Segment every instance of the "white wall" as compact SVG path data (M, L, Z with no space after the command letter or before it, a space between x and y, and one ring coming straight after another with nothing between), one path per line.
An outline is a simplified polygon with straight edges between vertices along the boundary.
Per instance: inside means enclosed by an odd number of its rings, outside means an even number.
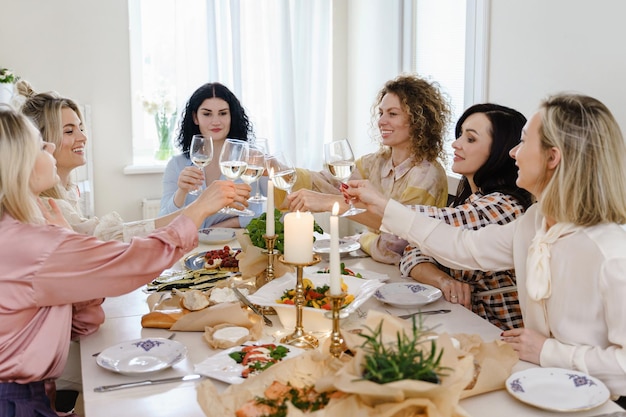
M34 85L37 91L54 90L92 107L92 139L94 148L95 194L96 216L115 210L126 220L140 219L141 215L140 202L143 197L157 198L161 193L161 174L123 175L123 168L132 163L128 23L126 0L22 0L3 2L0 18L0 65L11 68ZM601 98L613 111L622 127L626 130L626 59L623 42L626 37L626 28L621 21L626 14L626 3L621 0L491 0L491 17L489 59L488 100L512 106L530 116L544 95L563 90L574 90ZM350 32L342 40L348 47L344 69L347 75L337 77L347 95L346 108L336 114L348 118L346 125L338 122L335 134L361 137L366 134L370 105L383 82L397 74L399 56L390 46L396 41L399 28L388 16L397 12L399 1L366 0L377 13L361 12L357 5L365 0L340 0L348 3L343 10Z

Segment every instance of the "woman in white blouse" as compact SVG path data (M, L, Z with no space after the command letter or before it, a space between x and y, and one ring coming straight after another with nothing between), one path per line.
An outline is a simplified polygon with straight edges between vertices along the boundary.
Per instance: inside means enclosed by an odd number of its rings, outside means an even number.
M521 359L547 367L558 367L583 371L601 379L615 396L626 396L626 274L626 232L620 225L626 223L626 145L618 124L607 107L596 99L584 95L558 94L545 100L523 129L521 143L510 151L519 169L517 185L531 192L539 201L520 218L506 225L490 225L478 230L462 230L414 212L400 204L382 196L364 181L352 181L346 195L359 198L372 211L382 216L382 229L415 243L442 263L452 268L493 270L515 268L525 328L503 331L502 338L518 352Z

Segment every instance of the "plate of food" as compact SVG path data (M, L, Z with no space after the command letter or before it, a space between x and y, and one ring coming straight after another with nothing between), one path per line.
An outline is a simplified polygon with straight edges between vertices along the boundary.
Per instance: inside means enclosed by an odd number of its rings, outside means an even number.
M536 367L514 373L505 382L506 390L515 398L523 402L545 410L564 412L574 412L592 409L605 403L610 398L610 392L603 382L596 378L582 372L559 368L546 368Z
M239 384L243 382L248 378L260 373L274 364L298 355L302 354L304 350L296 347L279 344L245 344L240 346L236 346L222 351L214 355L195 365L195 372L230 384Z
M222 244L230 242L236 238L236 234L234 229L226 228L203 228L198 230L199 237L199 241L206 244Z
M166 369L174 365L182 360L186 357L187 351L186 346L179 342L165 338L145 338L125 342L112 346L102 351L96 358L96 363L103 368L118 373L126 375L136 375L152 373Z
M227 245L226 245L221 249L217 249L191 254L183 259L183 264L185 268L189 270L214 269L225 271L238 272L238 261L236 257L241 251L241 249L234 249Z
M270 306L274 308L282 324L285 329L293 329L295 325L295 306L293 302L293 295L295 291L296 278L293 273L287 273L281 277L273 280L264 285L248 298L252 303L263 306ZM308 273L303 278L303 287L310 287L311 291L307 291L305 297L307 304L303 307L302 318L307 330L324 332L332 329L332 322L327 316L329 307L327 298L325 293L328 289L330 279L329 274L319 273ZM342 311L346 316L352 313L372 296L377 289L384 284L378 280L369 280L348 276L341 276L343 283L342 288L347 294Z
M200 290L205 291L213 288L223 281L231 277L232 272L228 271L223 271L219 269L200 269L198 270L174 271L175 272L165 273L158 277L150 283L146 285L145 291L148 293L155 292L161 292L170 291L175 289L182 290Z
M349 239L339 239L339 253L346 253L354 251L360 249L360 243L356 241ZM330 239L319 239L314 242L313 247L313 251L319 254L323 254L330 253Z
M410 308L417 307L431 303L441 298L442 294L441 290L432 286L415 282L398 282L382 285L374 294L375 298L382 302L396 307L405 308Z

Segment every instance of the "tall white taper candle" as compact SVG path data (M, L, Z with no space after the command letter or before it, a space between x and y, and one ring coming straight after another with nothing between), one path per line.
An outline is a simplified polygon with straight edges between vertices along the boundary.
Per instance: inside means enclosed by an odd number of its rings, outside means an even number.
M330 220L330 264L329 268L330 274L330 295L337 295L341 294L341 274L340 259L339 246L338 215L339 207L338 202L335 202L332 209Z

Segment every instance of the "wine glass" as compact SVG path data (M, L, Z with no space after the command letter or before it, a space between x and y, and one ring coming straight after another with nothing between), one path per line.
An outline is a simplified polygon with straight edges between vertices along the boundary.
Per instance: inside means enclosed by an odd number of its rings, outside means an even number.
M205 176L204 168L212 161L213 155L213 146L212 137L206 137L202 135L193 135L189 153L190 159L193 164L202 170L203 176ZM189 192L189 194L198 195L202 190L203 186L202 185Z
M280 153L268 156L265 163L266 167L275 186L276 187L287 192L287 194L291 194L291 190L297 179L297 175L295 167L288 157L284 153L280 152Z
M247 161L249 152L249 144L245 141L233 139L226 139L221 150L219 160L220 170L223 175L232 181L233 181L241 177L246 170L248 165ZM246 209L240 210L229 207L225 207L220 210L220 213L243 215L250 216L255 214L252 210Z
M329 172L336 179L343 183L349 179L355 167L355 160L353 152L348 141L344 139L324 144L324 153L325 163ZM349 209L340 216L345 217L354 215L365 212L366 210L362 208L355 208L351 199Z
M256 138L256 137L252 139L252 145L258 148L264 152L264 155L270 155L269 148L269 142L267 138ZM266 201L266 197L261 194L260 189L260 183L258 180L256 183L256 191L254 196L249 199L249 201L258 203L262 203Z

